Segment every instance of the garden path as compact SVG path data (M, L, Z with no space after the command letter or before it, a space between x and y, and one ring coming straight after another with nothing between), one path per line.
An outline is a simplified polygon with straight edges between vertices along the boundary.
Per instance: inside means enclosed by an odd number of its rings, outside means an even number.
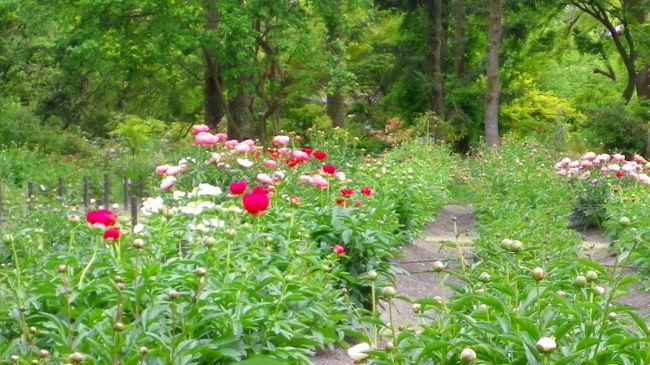
M398 294L414 299L425 297L443 296L438 280L438 273L430 271L433 260L439 260L452 259L458 256L456 248L449 247L449 243L456 242L456 232L458 232L458 242L465 246L469 246L477 234L473 229L475 221L472 207L467 205L450 204L441 208L436 218L426 226L425 231L419 239L404 247L402 256L394 259L394 263L409 274L401 274L396 276L395 286ZM338 347L333 350L324 350L312 359L314 365L350 365L354 364L344 349ZM416 323L417 319L413 312L411 304L400 300L394 300L393 320L396 325L407 325ZM384 320L389 319L386 306L380 306L381 314ZM445 295L450 295L450 290L445 287ZM452 218L456 218L455 227Z
M417 239L403 249L403 256L394 259L395 264L410 274L397 275L395 284L398 294L413 299L425 297L433 297L452 294L447 287L442 292L438 279L439 274L431 271L431 263L436 260L455 259L458 255L458 251L452 244L456 242L460 243L462 247L469 247L478 234L474 229L475 219L471 205L450 204L441 208L435 220L428 224L421 238ZM583 241L582 256L596 261L604 265L609 266L614 264L615 258L609 252L609 240L599 229L589 229L581 233ZM618 299L619 303L636 307L639 314L645 316L650 315L650 293L632 287L630 292ZM354 365L344 348L337 347L332 350L324 350L311 359L314 365ZM403 301L395 300L393 316L394 323L399 326L407 326L418 321L413 312L411 304ZM382 319L388 320L388 315L386 307L380 307ZM635 270L628 268L625 273L632 275L636 274ZM454 223L452 216L456 219Z

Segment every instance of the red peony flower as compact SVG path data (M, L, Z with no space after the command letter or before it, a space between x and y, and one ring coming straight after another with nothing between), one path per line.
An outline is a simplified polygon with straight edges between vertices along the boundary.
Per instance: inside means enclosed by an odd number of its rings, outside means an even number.
M269 187L255 186L252 189L252 193L257 194L262 194L267 195L270 193L270 189Z
M308 155L312 155L311 154L313 150L312 149L307 147L304 147L300 149L300 150Z
M344 199L336 199L336 204L339 205L344 205L346 202L346 200Z
M317 150L313 152L313 156L317 159L322 160L326 159L328 156L329 155L325 152L320 150Z
M103 234L104 239L109 240L109 239L114 240L116 240L120 238L121 232L120 228L116 227L114 227L106 230Z
M300 163L300 161L296 159L287 159L286 161L285 159L285 164L289 166L290 167L294 167Z
M86 219L89 224L96 224L98 223L108 227L115 225L117 221L117 215L114 211L103 209L98 210L93 210L86 212Z
M234 181L230 183L229 188L232 195L237 195L241 194L245 192L247 187L247 181L245 180L241 180L239 181Z
M345 188L340 190L341 195L345 196L346 197L352 196L354 194L354 190L349 188Z
M252 192L254 193L247 193L243 195L242 200L243 206L245 210L249 213L254 215L258 215L264 212L268 207L270 202L269 197L265 194L258 193Z
M336 172L336 168L334 165L328 164L323 164L322 167L322 169L325 173L330 174L335 174Z
M622 171L619 170L618 172L617 170L615 176L618 178L624 177L622 176L624 175Z
M367 195L372 195L373 191L372 189L366 186L362 188L361 187L360 191L362 194Z
M333 248L333 250L336 254L341 255L345 254L345 249L342 245L338 244L335 244Z

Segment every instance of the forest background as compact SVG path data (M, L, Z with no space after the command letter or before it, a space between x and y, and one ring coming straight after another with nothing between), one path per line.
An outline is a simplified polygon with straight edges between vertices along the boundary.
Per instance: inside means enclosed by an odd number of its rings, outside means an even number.
M283 130L299 131L337 127L348 129L368 151L377 151L398 140L427 132L465 152L484 137L486 123L498 124L498 134L516 137L535 136L558 149L583 150L591 148L624 152L650 152L648 133L649 107L650 22L647 18L649 0L600 1L418 0L188 0L0 0L0 143L81 156L99 146L117 146L134 156L151 146L157 147L185 136L191 124L202 122L235 138L258 138L263 141Z

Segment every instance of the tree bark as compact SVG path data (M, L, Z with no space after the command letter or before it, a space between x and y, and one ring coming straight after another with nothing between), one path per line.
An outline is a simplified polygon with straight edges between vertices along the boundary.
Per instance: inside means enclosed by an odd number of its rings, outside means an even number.
M253 119L249 107L252 102L252 98L248 92L240 88L235 96L228 104L232 115L233 123L228 123L228 134L229 138L241 140L243 139L252 138L254 134L252 131L253 127L252 122ZM238 83L245 83L245 80L238 80Z
M427 70L430 78L429 97L430 108L443 120L445 116L444 99L444 79L442 71L442 54L444 34L443 33L443 0L430 0L426 7L429 26L429 33L427 37Z
M339 90L334 91L334 92L327 95L327 114L332 120L333 127L344 127L346 115L345 98Z
M338 83L334 83L334 88L329 90L326 100L327 106L326 111L332 122L332 127L344 127L347 113L345 102L345 98ZM338 65L343 54L343 51L339 45L340 35L340 20L333 17L329 17L325 20L327 32L327 45L334 60L334 68L338 67ZM340 7L340 3L337 2L334 6Z
M490 14L488 34L487 61L487 87L485 101L485 125L486 143L490 146L499 146L500 142L498 125L499 109L500 86L499 65L499 52L501 36L502 18L502 0L490 0Z
M203 90L204 100L204 124L208 125L211 129L215 130L225 113L225 107L222 99L220 87L221 83L219 71L216 61L213 57L207 46L202 46L206 66L205 71ZM206 6L205 11L206 21L205 30L210 30L215 29L218 25L219 19L217 11L214 7Z
M464 0L456 0L455 5L455 47L456 45L455 54L455 73L457 79L462 79L465 75L466 62L465 55L465 51L466 35L465 31L466 19L466 14Z

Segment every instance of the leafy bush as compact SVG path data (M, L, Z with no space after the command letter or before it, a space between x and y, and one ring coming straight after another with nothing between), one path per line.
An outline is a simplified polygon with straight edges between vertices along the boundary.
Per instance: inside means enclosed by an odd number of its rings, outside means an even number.
M622 100L611 104L596 107L587 111L588 119L582 132L587 140L594 146L600 146L608 151L632 154L645 151L645 143L648 130L647 126L644 121L642 116L647 110L635 103L626 106Z

